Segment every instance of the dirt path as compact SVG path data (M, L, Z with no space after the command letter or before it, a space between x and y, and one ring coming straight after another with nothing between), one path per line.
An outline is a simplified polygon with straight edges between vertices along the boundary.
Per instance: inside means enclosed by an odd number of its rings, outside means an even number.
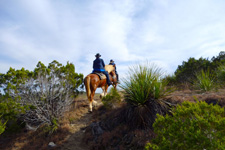
M86 113L80 120L73 124L71 124L72 128L72 132L71 130L72 135L68 137L66 138L68 138L66 143L64 143L64 144L61 148L61 150L87 150L89 149L87 145L81 144L84 132L85 132L85 127L88 126L91 121L92 115L93 114Z
M82 116L77 120L73 123L71 125L71 131L72 135L70 135L66 138L66 142L61 146L60 150L87 150L91 149L87 146L88 145L82 144L82 140L85 132L85 128L89 125L90 125L93 119L92 118L92 113L89 113L88 110L88 105L84 105L86 106L83 106L81 114ZM98 103L98 108L101 104L102 106L100 99L96 99L95 97L95 99Z

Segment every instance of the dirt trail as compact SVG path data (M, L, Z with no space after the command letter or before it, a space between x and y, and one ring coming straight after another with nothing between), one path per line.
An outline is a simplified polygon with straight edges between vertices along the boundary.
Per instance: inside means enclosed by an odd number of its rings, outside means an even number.
M85 132L85 128L89 125L90 125L93 119L92 118L92 113L89 113L88 110L88 105L86 105L82 107L82 115L79 120L77 120L72 124L71 125L71 131L69 131L73 134L71 136L70 134L67 138L65 143L61 146L60 145L60 150L88 150L91 149L87 146L89 145L82 144L82 140ZM100 99L96 98L95 99L98 103L97 107L95 109L99 107L99 106L103 104L101 103Z
M88 126L91 121L92 115L93 114L87 113L80 119L80 120L70 126L72 126L72 132L71 130L72 135L68 137L67 142L62 145L64 146L61 146L61 150L87 150L89 149L87 145L81 144L84 132L85 132L85 127Z

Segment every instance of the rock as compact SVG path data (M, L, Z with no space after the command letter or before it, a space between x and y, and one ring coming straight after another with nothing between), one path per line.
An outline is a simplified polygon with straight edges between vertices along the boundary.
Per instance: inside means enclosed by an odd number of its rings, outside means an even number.
M54 142L50 142L48 145L48 147L52 148L57 146L56 145Z

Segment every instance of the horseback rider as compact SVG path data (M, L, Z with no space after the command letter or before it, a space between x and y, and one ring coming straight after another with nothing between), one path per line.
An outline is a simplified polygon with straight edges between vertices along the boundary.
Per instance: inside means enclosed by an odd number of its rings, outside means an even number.
M94 56L97 58L93 61L93 72L101 72L106 75L107 82L108 86L112 85L110 80L109 75L107 71L106 72L104 66L105 68L105 64L103 60L104 59L99 58L102 56L98 53Z
M115 65L115 73L117 77L117 82L119 82L119 79L118 74L116 68L116 64L115 64L113 59L111 59L109 65Z

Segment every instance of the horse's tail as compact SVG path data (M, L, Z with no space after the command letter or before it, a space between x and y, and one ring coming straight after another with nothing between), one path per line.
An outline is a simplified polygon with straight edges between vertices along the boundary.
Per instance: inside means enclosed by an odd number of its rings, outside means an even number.
M91 95L90 84L90 76L87 76L85 79L85 86L88 99L90 100Z

